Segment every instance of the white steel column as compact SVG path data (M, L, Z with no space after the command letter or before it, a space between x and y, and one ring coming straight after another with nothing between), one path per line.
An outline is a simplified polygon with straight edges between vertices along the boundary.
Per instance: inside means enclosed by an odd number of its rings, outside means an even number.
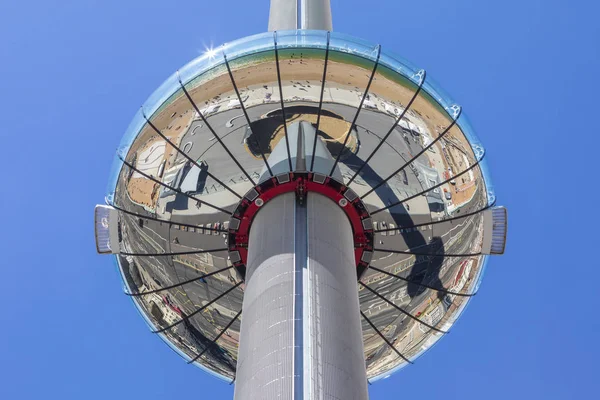
M332 18L331 13L330 0L271 0L268 31L301 29L332 30Z
M306 349L309 353L305 367L311 378L305 385L309 385L309 394L304 399L332 400L336 399L363 400L368 399L367 381L359 307L356 267L352 229L347 217L338 204L326 197L319 194L309 192L307 196L308 244L308 281L305 285L305 294L308 298L307 320L310 337L303 339L308 345Z
M292 399L294 364L294 243L295 193L288 193L279 196L267 203L256 215L249 234L249 245L238 356L234 400Z
M308 193L304 204L298 204L294 192L278 196L264 205L255 218L250 231L246 281L238 357L235 400L282 399L298 400L319 399L364 400L368 397L352 232L348 219L338 204L320 194Z

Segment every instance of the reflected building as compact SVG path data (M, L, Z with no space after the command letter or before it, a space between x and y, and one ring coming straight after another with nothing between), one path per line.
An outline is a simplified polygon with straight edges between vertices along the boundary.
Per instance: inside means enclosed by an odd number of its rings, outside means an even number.
M367 399L367 385L410 364L448 332L480 285L489 255L503 253L506 235L506 209L498 207L485 158L485 150L460 107L426 72L378 45L332 31L328 0L271 0L270 32L239 39L203 54L172 75L152 94L132 121L117 151L105 205L96 207L96 235L98 252L114 254L128 295L152 330L189 363L236 385L235 399L274 398L294 399L315 398Z

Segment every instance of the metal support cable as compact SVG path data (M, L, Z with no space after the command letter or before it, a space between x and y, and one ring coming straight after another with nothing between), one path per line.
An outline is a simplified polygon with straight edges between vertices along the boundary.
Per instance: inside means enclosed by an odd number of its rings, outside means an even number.
M128 162L123 158L119 156L122 162L131 169L135 171L143 176L148 179L156 183L173 191L207 206L227 214L229 215L233 215L233 213L200 199L196 197L183 192L176 188L166 184L155 178L145 173L138 169Z
M322 112L322 108L323 102L327 71L329 55L330 39L330 32L327 32L327 42L325 54L324 68L323 72L322 81L318 111L316 124L315 131L315 135L313 144L312 149L312 156L310 168L309 170L312 172L314 167L315 155L321 116Z
M428 145L425 147L416 155L409 161L405 163L405 164L375 186L360 198L363 199L372 193L378 188L384 184L390 179L398 173L403 170L425 152L445 136L456 123L462 111L462 108L459 108L455 114L454 118L449 126L436 138Z
M479 165L483 157L478 160L471 166L460 173L448 179L426 189L418 193L407 198L388 205L379 209L373 211L370 215L373 215L386 210L395 206L406 202L420 196L433 190L467 173Z
M368 268L394 278L413 284L430 289L447 294L452 295L463 297L469 297L476 296L477 292L469 294L467 293L460 293L447 290L442 288L438 288L418 282L399 276L378 268L374 267L372 265Z
M248 114L242 99L236 83L228 61L227 57L225 53L223 53L225 64L231 81L239 102L242 110L247 122L248 127L252 130L251 121ZM256 143L266 167L271 177L273 177L273 173L263 152L257 139L255 139Z
M360 314L375 331L385 342L398 356L410 364L415 364L407 358L398 350L395 347L377 328L366 316L361 310Z
M252 184L254 187L256 184L252 178L233 155L212 127L208 122L203 114L199 109L196 104L193 100L182 82L180 77L178 75L178 80L183 91L186 96L193 107L204 123L211 132L215 138L221 145L230 157Z
M174 323L167 326L158 330L153 331L153 333L160 333L170 329L184 321L185 321L202 311L226 295L241 285L242 280L235 285L212 300L200 308L182 318Z
M478 214L494 206L496 204L492 202L492 204L470 213L465 214L460 216L449 218L437 221L423 223L401 228L402 229L417 228L422 226L433 225L439 224L467 217ZM387 232L397 230L400 228L389 228L385 229L373 230L374 233Z
M168 143L177 150L176 151L201 170L203 169L200 164L189 156L169 139L148 119L145 113L142 108L142 113L143 117L156 133ZM206 174L227 190L240 199L243 197L241 196L224 183L211 173L208 170L206 167Z
M404 251L385 249L374 249L373 252L387 252L397 254L401 254L421 256L436 257L465 257L478 256L483 253L459 254L441 254L423 253Z
M140 253L120 252L119 254L125 256L148 257L168 256L185 255L199 254L210 253L215 252L228 251L228 248L221 248L217 249L205 250L200 250L180 252L176 252L154 253Z
M277 33L275 30L274 35L274 47L276 62L276 67L278 83L280 98L280 102L283 122L285 138L286 148L287 151L289 168L290 172L293 172L289 142L288 135L287 124L285 112L283 95L282 88L280 71L279 62L278 48L277 43Z
M354 180L358 176L362 170L369 162L379 149L385 142L400 122L406 113L410 108L415 100L418 96L421 90L426 78L426 73L423 69L423 74L419 85L413 96L393 125L377 146L375 148L351 178L346 185L350 185Z
M226 233L229 231L228 230L212 228L208 227L202 227L197 225L193 225L180 222L171 221L143 215L125 209L115 205L116 204L108 204L112 207L119 211L129 215L161 223L166 223L170 225L178 225L190 228L207 230L215 232L219 232Z
M369 80L354 117L343 143L342 147L335 160L329 175L333 176L334 171L345 148L351 133L356 123L358 117L361 111L364 101L368 95L375 74L378 67L381 53L381 45L378 45L377 50L377 56Z
M217 336L215 339L214 339L208 344L206 346L202 352L186 363L190 364L194 362L203 355L204 355L206 351L210 348L215 345L218 340L230 327L234 322L238 319L242 312L242 310L240 310L235 316L224 328Z
M378 292L366 285L361 281L359 281L359 284L393 307L402 313L421 324L435 331L439 332L446 335L449 331L444 331L437 328L425 322L409 313L391 301L379 294Z
M171 289L188 284L217 274L228 270L233 268L233 266L229 266L224 268L223 268L197 277L168 286L162 287L163 288L142 292L134 293L124 292L128 296L135 297L162 292L163 291Z

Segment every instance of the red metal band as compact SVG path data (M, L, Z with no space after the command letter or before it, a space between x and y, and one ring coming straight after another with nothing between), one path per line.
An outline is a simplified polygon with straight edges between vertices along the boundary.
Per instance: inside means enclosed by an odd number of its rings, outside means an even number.
M347 216L351 225L353 233L357 271L358 278L367 269L372 257L374 236L371 218L363 203L355 192L329 176L314 173L302 172L291 173L279 175L259 184L248 192L238 205L230 222L229 229L229 252L231 262L241 275L245 278L245 270L248 252L249 231L255 216L262 206L277 196L285 193L294 192L302 202L308 192L318 193L329 198L341 207Z

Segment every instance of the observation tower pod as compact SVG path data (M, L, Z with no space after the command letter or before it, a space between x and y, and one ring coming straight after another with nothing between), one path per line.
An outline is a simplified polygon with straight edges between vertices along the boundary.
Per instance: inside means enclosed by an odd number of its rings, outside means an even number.
M204 53L168 78L149 98L134 117L117 151L105 204L95 207L97 252L114 255L128 295L153 332L190 363L235 385L235 399L368 399L367 385L410 364L448 332L480 285L489 255L504 253L507 228L507 210L498 206L485 159L486 152L459 105L422 70L378 45L331 31L329 0L272 0L269 28L273 31L244 38Z

